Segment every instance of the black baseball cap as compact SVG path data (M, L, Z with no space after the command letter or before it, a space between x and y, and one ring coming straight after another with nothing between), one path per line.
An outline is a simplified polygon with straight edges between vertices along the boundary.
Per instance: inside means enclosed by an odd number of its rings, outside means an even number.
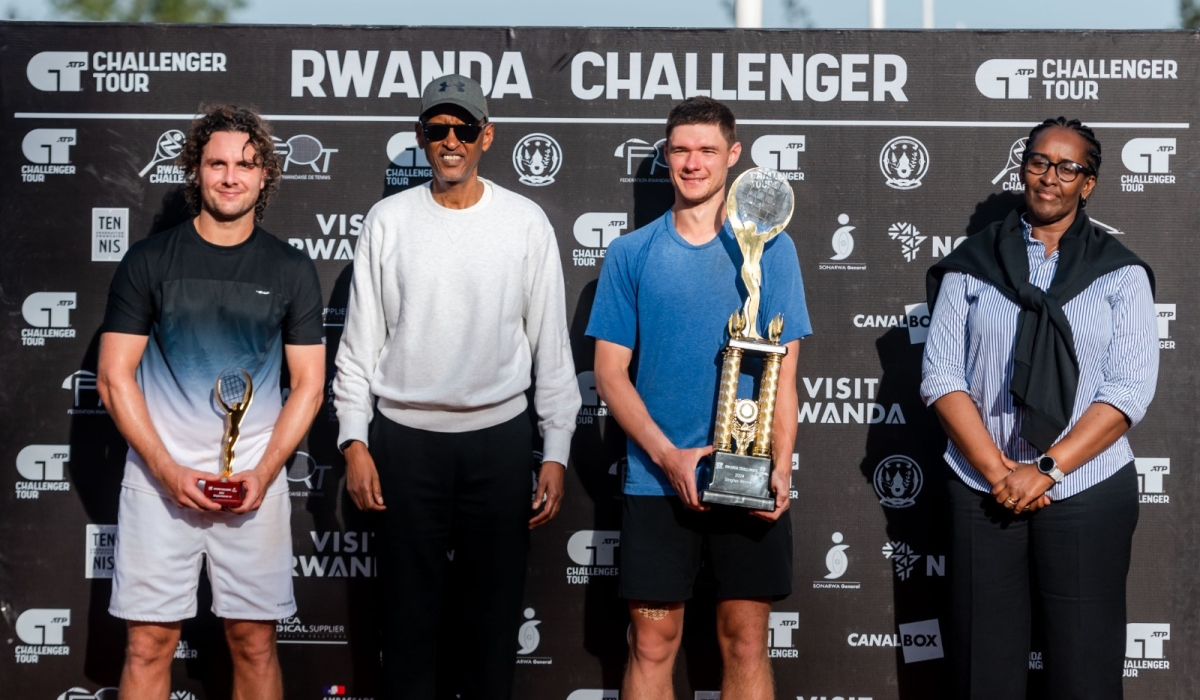
M481 85L471 78L458 74L449 74L435 79L426 86L422 94L421 119L434 107L447 104L455 105L465 110L478 122L486 121L488 117L487 105Z

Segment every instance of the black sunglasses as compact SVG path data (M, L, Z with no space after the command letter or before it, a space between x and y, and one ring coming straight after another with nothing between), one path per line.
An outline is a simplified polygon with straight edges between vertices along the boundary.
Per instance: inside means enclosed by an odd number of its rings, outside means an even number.
M456 124L422 123L421 126L424 137L429 142L439 142L445 140L453 129L456 137L460 142L468 144L474 143L479 137L486 124Z

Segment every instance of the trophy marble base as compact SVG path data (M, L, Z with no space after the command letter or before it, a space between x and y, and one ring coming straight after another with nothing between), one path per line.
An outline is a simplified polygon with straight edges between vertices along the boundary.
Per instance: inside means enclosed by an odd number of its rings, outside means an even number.
M706 503L744 507L750 509L769 511L775 511L775 499L770 492L770 477L772 466L770 458L715 452L713 472L709 487L701 496L701 500Z
M198 480L197 485L208 499L223 506L237 507L242 505L245 494L244 484L240 482L230 482L223 480L216 481Z

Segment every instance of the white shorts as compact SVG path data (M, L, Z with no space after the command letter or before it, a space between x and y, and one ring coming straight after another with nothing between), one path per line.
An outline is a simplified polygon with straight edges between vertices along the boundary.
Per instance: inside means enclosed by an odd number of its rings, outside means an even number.
M238 516L224 511L204 512L182 508L160 495L122 487L119 506L115 569L109 613L121 619L148 622L173 622L194 617L197 611L197 592L202 564L206 558L213 599L212 612L220 618L269 621L292 616L296 610L292 582L292 538L290 526L290 501L287 494L266 497L258 510Z

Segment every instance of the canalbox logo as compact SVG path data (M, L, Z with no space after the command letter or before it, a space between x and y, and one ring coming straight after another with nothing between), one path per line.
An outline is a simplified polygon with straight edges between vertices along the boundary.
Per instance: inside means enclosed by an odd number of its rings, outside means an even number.
M587 584L592 576L605 577L614 577L618 575L619 569L616 559L620 543L620 531L598 530L580 530L573 534L567 542L567 554L575 565L566 569L567 583L578 585Z
M1065 100L1100 100L1100 80L1157 80L1178 78L1178 62L1170 59L1031 59L998 58L988 60L978 66L975 77L976 87L982 95L991 99L1030 99L1036 94L1046 99ZM1040 84L1041 89L1035 88L1035 80Z
M935 619L897 625L904 657L906 664L935 659L944 658L944 651L942 646L939 621Z
M33 87L44 92L80 92L89 87L97 92L150 92L150 73L167 72L226 72L227 58L223 52L208 52L97 51L92 53L77 51L45 51L32 56L26 67L26 76ZM90 68L90 81L84 77Z

